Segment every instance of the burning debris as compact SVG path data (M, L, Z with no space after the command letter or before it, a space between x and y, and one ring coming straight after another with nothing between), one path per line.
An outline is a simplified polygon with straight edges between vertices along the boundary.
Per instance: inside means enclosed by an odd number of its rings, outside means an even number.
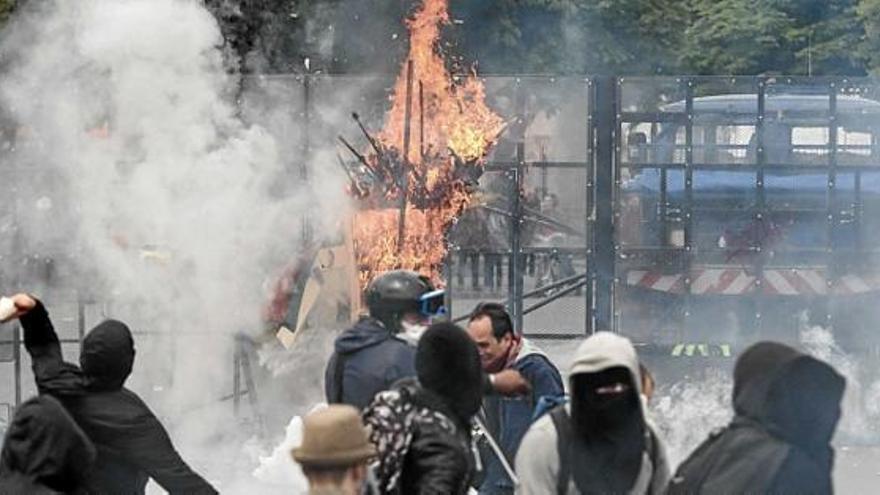
M471 202L485 157L505 127L503 120L486 105L483 83L473 74L455 78L448 70L438 47L441 26L450 23L447 0L426 0L407 24L410 34L410 47L407 60L397 78L383 129L374 135L369 132L357 113L351 114L370 146L364 154L342 136L338 139L355 160L351 164L339 157L339 161L350 181L349 192L360 204L354 219L354 246L362 287L376 273L399 268L427 273L435 283L440 283L440 266L446 254L445 244L436 241L444 238L447 229Z

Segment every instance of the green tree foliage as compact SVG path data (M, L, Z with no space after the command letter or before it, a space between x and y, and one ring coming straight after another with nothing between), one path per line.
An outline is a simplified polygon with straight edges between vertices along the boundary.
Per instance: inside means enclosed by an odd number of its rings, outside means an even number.
M457 35L463 49L480 62L483 70L495 73L659 73L675 71L676 65L673 48L678 45L676 31L680 30L686 13L681 0L617 0L597 1L575 0L512 0L491 2L453 1L451 5L453 13L463 21Z
M667 74L742 74L849 75L880 74L880 0L449 0L453 24L443 33L447 41L441 49L460 56L464 67L477 62L482 73L609 74L636 75ZM407 49L404 20L421 2L416 0L203 0L217 17L231 52L246 56L248 68L261 72L335 72L340 73L395 72ZM6 21L16 5L28 0L0 0L0 25Z
M857 19L863 27L865 36L861 51L864 57L867 61L867 66L871 73L875 75L880 75L880 0L859 0L856 10Z
M457 35L463 52L471 54L487 72L511 72L653 74L689 73L698 74L750 74L763 73L860 75L867 71L868 54L878 51L866 49L865 19L874 17L876 27L880 29L880 8L862 9L858 4L878 4L880 0L699 0L506 0L491 2L452 0L452 8L463 21Z
M4 25L7 21L13 10L15 8L16 2L15 0L0 0L0 26Z
M793 29L793 22L789 17L766 1L734 0L696 1L690 14L691 22L684 28L680 59L683 66L698 74L750 74L783 69L792 66L794 55L786 35Z

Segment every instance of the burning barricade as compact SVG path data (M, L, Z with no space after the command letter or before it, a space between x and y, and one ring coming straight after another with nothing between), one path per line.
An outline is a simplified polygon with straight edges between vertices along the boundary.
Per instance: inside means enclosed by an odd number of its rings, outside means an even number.
M283 275L290 280L273 286L273 304L289 299L299 314L291 329L294 335L306 324L306 317L312 306L297 302L321 300L311 292L317 290L341 294L350 301L347 317L357 313L360 291L375 274L394 269L412 270L429 276L434 284L442 287L441 268L447 253L446 232L473 200L486 156L505 128L505 121L486 105L483 82L474 74L453 77L439 48L440 30L449 20L447 0L426 0L407 22L410 33L409 53L395 81L382 128L372 133L357 113L352 113L353 120L366 142L363 148L344 136L339 136L340 151L336 159L349 180L348 191L356 207L349 226L344 226L342 249L333 248L336 265L346 265L345 274L354 278L356 283L334 284L340 287L307 282L329 269L327 263L313 260L316 249L294 270ZM300 286L302 294L292 296L293 290L279 292L278 287L294 288ZM285 342L291 337L285 328ZM341 297L329 296L335 302Z

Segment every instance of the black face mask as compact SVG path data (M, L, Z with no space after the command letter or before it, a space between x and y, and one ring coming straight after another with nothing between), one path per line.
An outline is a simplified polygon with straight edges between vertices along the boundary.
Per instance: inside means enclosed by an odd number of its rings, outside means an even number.
M572 391L571 414L573 427L576 434L574 456L580 468L574 474L576 483L581 487L593 487L589 493L620 493L628 491L633 485L639 473L645 446L645 428L640 401L629 370L622 367L614 367L600 372L574 375L571 379Z
M583 436L596 438L613 436L619 430L624 429L641 420L641 411L638 395L632 381L631 374L626 368L616 367L596 373L579 374L572 377L572 415L576 431ZM619 389L618 393L601 393L601 389Z

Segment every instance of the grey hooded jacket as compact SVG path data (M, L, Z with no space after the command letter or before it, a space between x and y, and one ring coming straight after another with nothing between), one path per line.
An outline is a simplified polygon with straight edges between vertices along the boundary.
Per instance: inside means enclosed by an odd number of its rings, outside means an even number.
M516 459L516 471L521 481L515 493L523 495L547 495L557 493L560 459L557 448L558 442L557 432L550 414L546 414L534 423L523 438ZM576 351L570 374L593 373L614 367L626 367L630 372L640 395L639 361L634 348L628 339L609 332L599 332L585 340ZM652 441L645 444L654 446L644 453L640 472L630 494L663 494L670 477L670 469L664 447L655 434ZM567 495L577 495L578 491L573 480L569 480ZM649 433L653 428L646 422Z

